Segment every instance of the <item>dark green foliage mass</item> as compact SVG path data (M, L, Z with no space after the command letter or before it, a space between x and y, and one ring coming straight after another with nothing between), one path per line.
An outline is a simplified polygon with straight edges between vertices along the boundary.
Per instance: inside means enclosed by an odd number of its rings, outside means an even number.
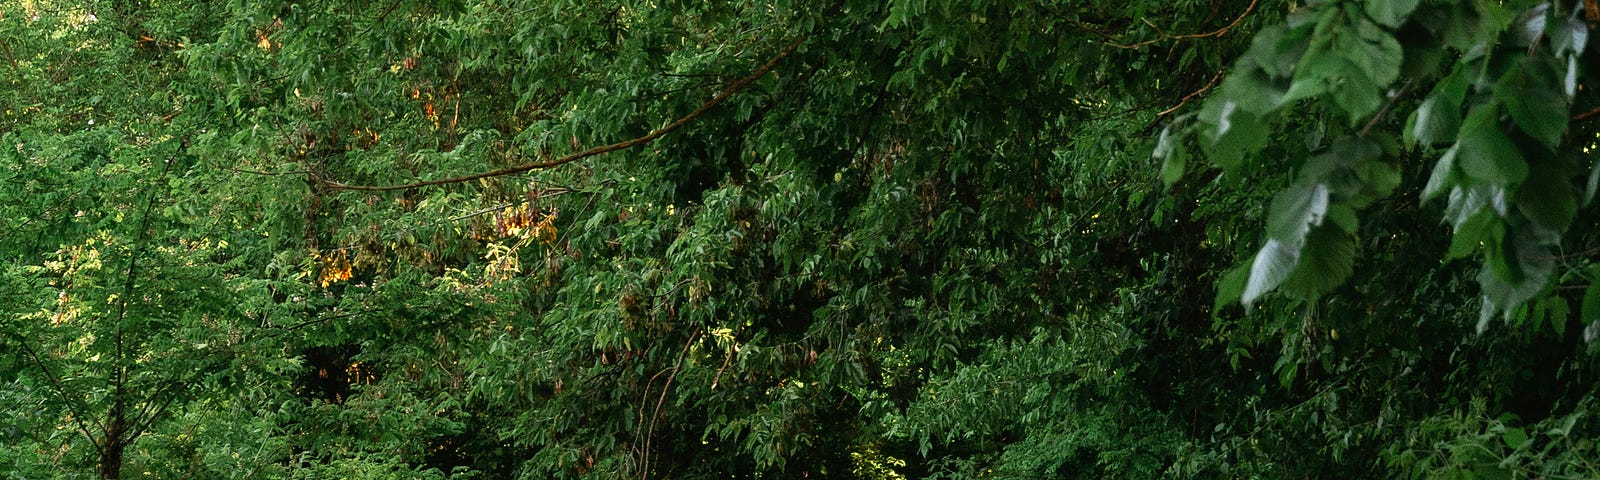
M724 1L549 0L234 2L0 0L0 471L12 478L861 478L1593 478L1599 475L1600 218L1591 206L1600 178L1593 2L1450 0L1307 1Z

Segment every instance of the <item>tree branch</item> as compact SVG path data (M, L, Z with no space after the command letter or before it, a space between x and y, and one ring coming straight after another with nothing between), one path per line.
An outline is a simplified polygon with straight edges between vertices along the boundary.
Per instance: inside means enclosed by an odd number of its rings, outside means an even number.
M435 180L421 181L402 185L384 186L349 185L319 178L313 179L334 190L384 191L405 190L457 183L516 174L533 170L550 168L582 159L647 144L688 124L766 74L797 49L807 38L803 36L795 40L777 55L745 77L729 85L689 114L643 136L607 145L595 147L548 161L529 163L511 167L468 175Z
M1600 114L1600 107L1598 107L1588 111L1571 116L1571 123L1579 123L1594 117Z
M1365 136L1369 134L1372 129L1390 110L1411 86L1415 80L1407 80L1381 108L1363 127L1359 132L1357 136Z
M1157 113L1157 116L1165 116L1174 112L1182 107L1195 97L1211 89L1225 73L1226 68L1218 70L1209 82L1199 89L1183 97L1178 104L1167 109Z
M1111 42L1106 42L1106 45L1126 49L1138 49L1146 46L1164 41L1203 38L1221 36L1239 24L1243 19L1249 15L1258 4L1258 0L1252 0L1243 13L1242 13L1227 25L1217 30L1209 32L1196 34L1186 34L1171 36L1164 34L1157 38L1132 44L1119 44Z
M650 420L648 429L645 434L643 456L640 463L641 469L641 478L648 478L650 470L650 446L656 424L660 417L663 404L675 377L681 370L683 360L693 344L701 332L697 331L693 333L685 344L674 366L670 369L672 373L667 377ZM648 395L648 383L646 393Z

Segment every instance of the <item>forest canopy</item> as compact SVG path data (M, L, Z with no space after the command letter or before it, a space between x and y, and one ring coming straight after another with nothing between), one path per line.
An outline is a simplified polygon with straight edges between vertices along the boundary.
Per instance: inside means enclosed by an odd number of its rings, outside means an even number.
M233 2L0 0L0 470L15 478L663 478L1600 478L1600 214L1600 130L1594 0L1024 1L333 0Z

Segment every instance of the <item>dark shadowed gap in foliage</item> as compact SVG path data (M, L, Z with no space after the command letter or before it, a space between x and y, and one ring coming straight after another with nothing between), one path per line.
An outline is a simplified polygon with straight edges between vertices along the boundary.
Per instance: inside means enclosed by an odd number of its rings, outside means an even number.
M353 385L375 383L381 374L380 370L369 364L356 361L355 357L361 353L360 345L351 343L342 345L311 347L304 350L302 354L306 368L296 383L297 396L309 400L321 400L335 404L343 404L351 394Z

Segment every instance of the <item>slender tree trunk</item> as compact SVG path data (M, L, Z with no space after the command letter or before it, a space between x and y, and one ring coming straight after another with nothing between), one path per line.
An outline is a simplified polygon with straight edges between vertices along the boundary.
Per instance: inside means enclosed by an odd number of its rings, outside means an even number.
M126 426L123 399L119 396L113 403L112 409L109 413L104 438L101 448L98 469L98 474L101 479L114 480L120 478L125 450L127 446L126 437Z

